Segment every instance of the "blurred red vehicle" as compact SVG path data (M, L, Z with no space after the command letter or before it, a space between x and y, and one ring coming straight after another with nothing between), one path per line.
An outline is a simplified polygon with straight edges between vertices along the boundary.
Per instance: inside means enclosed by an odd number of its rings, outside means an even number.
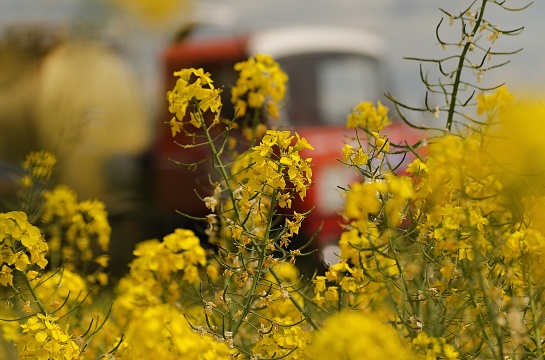
M315 183L309 190L304 203L295 204L295 211L302 212L315 208L307 217L300 231L302 237L308 239L321 227L316 243L326 263L334 261L330 256L341 233L339 212L343 210L344 198L340 187L346 188L357 179L355 171L336 160L342 158L342 149L349 136L354 136L354 129L346 129L346 117L359 102L366 101L388 103L382 94L391 89L391 73L388 63L386 42L374 34L352 29L316 27L287 27L254 31L242 36L188 37L170 46L163 54L165 92L173 88L175 81L173 72L189 67L202 68L211 74L217 86L224 86L224 108L229 102L230 97L228 85L235 83L237 75L233 68L234 64L258 53L271 55L289 76L289 81L285 105L275 126L296 131L316 148L302 155L314 158L313 179ZM171 115L165 113L160 122L157 141L153 150L154 180L152 198L154 210L164 217L172 216L176 210L198 216L208 213L193 190L208 182L207 168L201 166L196 170L177 165L169 159L185 163L194 163L207 154L196 151L182 151L174 142L170 129L164 122L170 120ZM414 142L415 138L414 132L400 121L395 121L385 132L392 143ZM399 159L390 159L403 161L403 155L399 155Z

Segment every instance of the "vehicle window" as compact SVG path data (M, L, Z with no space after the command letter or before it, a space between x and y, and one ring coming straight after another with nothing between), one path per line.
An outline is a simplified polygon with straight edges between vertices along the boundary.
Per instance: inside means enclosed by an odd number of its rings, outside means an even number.
M364 100L369 101L376 101L380 95L380 88L378 82L376 64L365 57L353 56L344 56L331 59L325 58L317 64L316 72L317 80L317 95L316 102L321 120L324 124L333 125L344 124L346 117L359 102Z
M378 101L382 94L383 86L378 61L371 57L359 54L333 53L324 53L322 54L307 54L279 59L280 65L289 76L289 80L286 107L283 114L283 121L293 125L341 125L345 123L347 114L361 101Z

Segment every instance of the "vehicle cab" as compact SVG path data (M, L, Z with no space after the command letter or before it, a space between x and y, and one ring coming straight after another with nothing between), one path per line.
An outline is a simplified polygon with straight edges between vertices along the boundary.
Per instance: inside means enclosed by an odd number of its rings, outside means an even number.
M302 237L308 239L321 227L321 231L315 239L320 251L337 242L341 232L339 212L343 210L344 201L343 192L339 187L348 188L357 178L356 172L337 160L342 158L341 150L350 137L354 137L354 129L346 129L346 117L359 102L366 101L388 103L383 94L391 89L390 69L388 65L387 46L384 40L374 34L360 30L335 27L297 26L257 30L238 36L223 36L201 39L189 39L173 44L163 55L165 70L165 92L174 85L173 71L189 67L202 68L211 74L216 85L221 86L235 83L237 75L233 68L234 64L258 53L270 55L278 62L289 78L285 103L281 111L279 121L271 120L270 126L295 131L309 142L316 149L301 155L313 158L313 185L309 190L304 203L295 203L295 211L302 212L315 208L307 217L300 230ZM193 201L185 189L192 189L207 180L206 169L192 170L175 165L169 158L188 164L195 160L181 155L180 148L174 144L169 128L163 124L171 118L165 113L155 150L156 178L154 199L160 211L193 213L206 210L193 192ZM408 127L398 120L386 132L391 142L401 142L411 135ZM227 104L230 97L227 85L224 89ZM172 193L173 188L180 189L179 193Z

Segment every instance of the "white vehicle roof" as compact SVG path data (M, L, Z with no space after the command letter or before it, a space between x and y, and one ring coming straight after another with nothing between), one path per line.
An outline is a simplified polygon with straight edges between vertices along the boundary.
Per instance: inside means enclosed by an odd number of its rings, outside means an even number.
M261 53L270 55L274 58L276 58L305 53L326 52L334 52L366 54L373 57L382 58L387 53L387 43L378 35L361 30L348 28L338 27L304 26L291 26L279 28L259 30L253 32L248 41L248 50L251 55Z

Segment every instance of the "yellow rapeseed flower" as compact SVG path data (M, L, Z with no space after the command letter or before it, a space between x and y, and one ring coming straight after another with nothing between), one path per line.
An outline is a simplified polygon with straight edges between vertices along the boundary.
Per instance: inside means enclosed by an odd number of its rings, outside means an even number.
M285 94L288 77L281 69L278 63L269 55L258 54L246 61L235 64L235 70L239 72L239 76L232 90L231 100L235 107L236 115L242 117L246 115L248 108L259 110L264 108L265 113L273 118L278 119L279 115L278 108L278 103L284 98Z
M512 95L505 86L502 86L493 93L489 94L480 93L476 95L477 105L477 111L476 109L477 115L488 114L489 118L495 117L498 111L502 111L511 105L513 101L513 97Z
M32 178L40 180L46 180L50 178L52 174L54 165L56 164L57 160L55 156L52 153L44 151L38 151L36 152L31 152L26 158L23 164L23 168L29 172ZM28 179L24 179L27 183L32 180Z
M391 120L388 117L388 108L382 105L379 100L376 107L370 102L366 101L359 104L353 109L352 113L347 116L346 128L355 128L360 127L372 132L377 132L381 130L385 127L391 124Z
M48 262L45 258L48 247L39 229L28 222L27 215L23 212L15 211L0 214L0 252L5 263L2 268L0 278L0 284L5 286L12 283L11 273L14 268L20 271L25 271L29 265L35 264L44 269Z
M51 359L78 360L83 359L80 355L80 349L72 337L68 332L68 324L64 330L60 328L57 322L58 318L41 314L29 318L25 323L21 325L24 334L17 342L17 347L19 354L19 359L29 360L34 359L42 360Z
M355 359L378 360L391 359L404 360L415 359L413 354L403 346L395 329L386 323L378 320L371 314L355 311L344 311L328 318L324 327L320 331L315 332L310 349L311 358L315 360L344 359Z
M217 116L221 107L221 90L215 88L209 73L205 73L203 69L188 68L190 69L183 69L174 73L178 78L175 86L172 90L167 92L167 99L169 103L169 112L176 115L169 123L171 127L173 135L181 131L188 107L190 108L192 116L188 123L199 129L202 125L203 118L194 116L192 112L200 112L204 113L208 111L213 112Z

